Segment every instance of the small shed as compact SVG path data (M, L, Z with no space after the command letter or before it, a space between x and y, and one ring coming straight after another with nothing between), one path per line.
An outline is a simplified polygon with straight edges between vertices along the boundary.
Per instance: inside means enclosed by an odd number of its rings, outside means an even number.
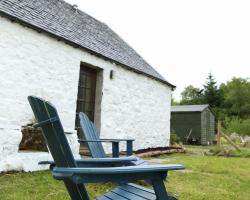
M215 117L209 105L183 105L179 106L172 106L171 109L171 131L176 133L180 138L183 143L188 144L192 144L209 145L213 143L215 132Z

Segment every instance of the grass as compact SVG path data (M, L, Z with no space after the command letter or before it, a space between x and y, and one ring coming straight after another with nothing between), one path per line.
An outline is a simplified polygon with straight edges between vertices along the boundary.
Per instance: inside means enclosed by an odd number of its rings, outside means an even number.
M233 156L245 157L249 157L250 159L250 149L248 148L242 148L241 151L235 151L233 152Z
M200 149L204 150L208 150L210 146L206 146L196 145L184 145L182 146L188 150L192 150L195 149L202 150Z
M241 151L237 150L231 146L227 145L222 145L220 146L213 146L209 148L209 152L213 155L221 155L229 157L246 157L250 158L250 149L248 148L242 148L241 146L240 150Z
M163 156L158 158L163 159L165 163L180 163L186 165L186 170L182 172L170 172L169 177L166 183L169 192L177 197L181 200L250 200L250 174L249 170L250 162L250 158L228 158L212 156L194 155L175 154L170 156ZM0 200L41 200L39 199L47 200L63 200L69 199L68 195L62 182L53 179L50 172L46 171L44 172L26 173L0 174ZM99 196L105 192L112 188L113 184L92 184L86 186L92 198ZM169 157L172 161L167 161Z
M47 171L40 171L42 172L27 173L19 172L21 173L1 174L0 177L0 199L3 200L68 200L69 198L68 194L64 186L63 182L57 181L51 176L51 172ZM109 189L112 188L112 184L98 184L92 184L86 185L92 199L104 193Z
M250 148L242 147L240 147L240 151L237 150L233 147L227 143L220 146L215 145L211 146L207 146L189 145L185 145L183 146L186 150L187 153L196 154L208 154L210 153L214 155L218 155L216 154L223 155L229 157L249 157L250 159Z
M179 199L198 200L249 200L250 198L250 171L249 173L250 159L248 158L236 158L228 157L230 158L212 156L194 155L176 155L175 163L183 163L186 167L186 171L182 172L172 172L169 177L168 182L169 191L179 197Z

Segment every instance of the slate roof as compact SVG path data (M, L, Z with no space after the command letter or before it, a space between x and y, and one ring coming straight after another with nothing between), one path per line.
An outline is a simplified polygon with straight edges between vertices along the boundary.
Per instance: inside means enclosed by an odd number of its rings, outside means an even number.
M208 107L210 106L207 104L203 105L187 105L175 106L171 106L171 112L201 112Z
M160 81L174 88L175 86L169 83L134 50L114 32L105 24L97 20L85 13L75 8L71 5L62 0L0 0L0 14L3 16L8 17L18 22L39 30L45 31L52 36L62 39L72 45L83 48L95 54L106 58L132 70L144 74Z

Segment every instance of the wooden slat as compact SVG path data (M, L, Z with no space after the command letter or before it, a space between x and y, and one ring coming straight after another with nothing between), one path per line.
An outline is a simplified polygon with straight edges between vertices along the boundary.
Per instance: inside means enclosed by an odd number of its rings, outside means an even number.
M119 188L117 188L111 191L127 199L136 200L148 200L148 198L145 198L138 195L130 192L130 191L123 190Z
M84 113L80 113L79 115L81 128L82 128L82 132L84 133L84 138L87 140L99 140L98 134L94 124L89 120L88 116ZM97 142L91 142L87 143L88 146L90 151L93 158L105 158L106 156L106 155L103 148L102 144Z
M104 196L112 200L128 200L128 198L125 198L115 193L114 194L111 190L111 192L106 193Z
M29 101L36 118L38 122L41 126L45 137L54 160L57 167L69 168L76 168L77 166L72 153L61 123L55 107L41 99L34 97L29 97ZM153 191L147 188L138 185L132 184L122 185L101 197L99 200L109 200L107 199L116 200L154 200L156 199ZM75 184L67 175L67 179L64 180L65 185L70 195L72 200L90 200L83 184ZM168 196L166 192L164 183L162 180L158 180L154 178L153 183L154 189L156 192L158 199L163 200L172 198ZM85 124L85 129L91 133L91 131L96 131L93 124L90 122ZM85 169L88 175L90 174L90 169ZM94 140L97 137L92 135L90 139ZM136 168L130 174L136 174ZM115 172L115 168L111 170L112 174ZM127 167L124 167L124 170L127 171ZM83 173L84 168L82 168L81 173ZM102 169L106 174L106 169ZM95 171L100 170L98 167ZM178 166L173 166L177 169ZM52 121L51 119L57 119ZM145 164L144 168L147 167ZM121 170L122 167L118 169Z
M136 161L133 161L133 164L137 166L142 165L147 165L149 164L145 161L141 159L140 159Z
M126 185L137 188L141 190L147 191L148 192L152 194L155 194L153 190L139 185L131 183L130 183Z
M101 197L99 197L95 200L110 200L110 198L103 196Z
M137 195L145 198L146 199L151 200L156 199L156 197L153 191L150 190L149 192L146 188L139 187L141 188L137 187L137 185L122 185L124 186L119 186L120 189L130 192L134 194L138 194Z
M50 123L42 126L43 134L46 139L49 148L55 162L58 167L77 167L72 153L62 127L60 120L59 120L54 123ZM56 109L50 104L41 99L34 97L30 96L28 99L38 123L40 123L50 119L51 118L59 118ZM88 200L89 198L85 188L83 184L75 184L69 180L65 180L64 183L72 199L77 200Z

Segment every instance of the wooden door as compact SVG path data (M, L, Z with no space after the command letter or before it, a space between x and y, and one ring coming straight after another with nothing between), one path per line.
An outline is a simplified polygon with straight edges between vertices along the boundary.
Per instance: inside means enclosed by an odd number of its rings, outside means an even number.
M83 135L81 131L79 120L79 112L83 112L86 113L89 118L92 122L94 122L95 104L96 83L97 77L97 70L91 68L84 65L81 65L80 70L77 100L76 117L75 126L79 138L83 138Z

